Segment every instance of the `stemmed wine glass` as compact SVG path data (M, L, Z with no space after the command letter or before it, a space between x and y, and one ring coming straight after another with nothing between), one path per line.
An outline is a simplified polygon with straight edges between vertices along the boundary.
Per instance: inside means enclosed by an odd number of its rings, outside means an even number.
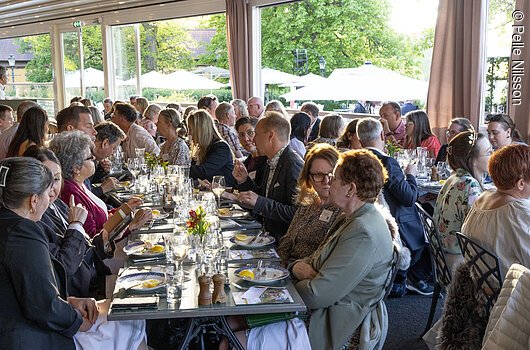
M184 281L183 261L184 261L188 254L190 247L189 237L185 235L175 235L175 240L172 251L173 255L173 259L176 263L176 274L178 270L178 277L180 281ZM185 288L182 282L180 287L185 290Z
M212 191L218 198L218 208L222 207L221 206L221 198L220 198L225 189L226 184L224 176L214 176L211 185Z
M127 161L127 167L130 173L132 174L135 187L137 187L137 178L139 174L141 169L141 165L139 159L137 158L129 158Z

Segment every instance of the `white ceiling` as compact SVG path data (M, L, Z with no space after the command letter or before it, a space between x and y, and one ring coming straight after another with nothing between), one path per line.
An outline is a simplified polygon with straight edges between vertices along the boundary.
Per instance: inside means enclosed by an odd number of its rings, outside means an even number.
M70 18L74 16L93 15L104 14L120 10L139 8L152 5L173 3L185 0L78 0L66 1L58 0L54 1L42 0L12 0L8 1L0 1L0 29L2 28L39 23L55 20ZM139 12L139 18L143 17Z

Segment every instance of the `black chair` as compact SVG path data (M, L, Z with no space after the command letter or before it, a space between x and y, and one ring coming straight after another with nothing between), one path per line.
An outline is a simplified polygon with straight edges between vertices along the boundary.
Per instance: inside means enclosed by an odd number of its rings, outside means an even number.
M417 208L424 228L425 233L429 243L429 247L435 280L434 288L428 320L422 336L431 328L438 300L443 291L444 295L447 287L450 283L452 278L451 272L446 260L445 253L443 252L441 240L437 229L432 218L423 208L420 204L416 203Z
M398 270L397 265L399 258L399 253L398 248L394 243L393 250L393 256L391 268L388 274L387 279L385 285L385 293L383 299L384 300L386 300L392 289L393 283L397 274Z
M488 316L497 299L503 284L503 279L500 270L498 257L491 252L484 248L472 239L461 233L457 233L457 238L463 255L465 260L469 266L478 291L481 297L485 302L485 308Z

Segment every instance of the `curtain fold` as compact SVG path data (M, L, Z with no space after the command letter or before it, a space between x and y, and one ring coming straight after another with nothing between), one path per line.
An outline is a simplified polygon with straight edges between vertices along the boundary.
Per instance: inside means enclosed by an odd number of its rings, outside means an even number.
M445 140L444 131L451 119L457 117L468 117L474 126L478 128L483 109L483 102L486 59L486 33L488 0L440 0L436 25L427 104L427 112L429 116L431 127L441 140Z
M510 69L509 81L508 112L514 121L524 141L526 142L530 141L530 69L524 70L530 64L530 0L517 0L515 10L512 14L513 21L512 47L509 65Z
M226 0L226 34L227 40L228 58L230 70L230 78L233 98L238 98L247 101L251 96L251 76L250 57L251 51L250 38L249 17L248 0Z

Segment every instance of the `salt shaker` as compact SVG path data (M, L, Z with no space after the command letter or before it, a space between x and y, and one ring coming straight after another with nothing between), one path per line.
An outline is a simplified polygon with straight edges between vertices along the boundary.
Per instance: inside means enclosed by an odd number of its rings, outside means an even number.
M224 274L220 273L217 274L213 276L214 289L212 299L213 304L221 303L221 304L226 302L226 294L224 290L225 278Z
M212 281L211 277L206 275L202 275L198 277L200 289L198 297L198 304L202 306L209 305L213 304L212 303L212 295L210 291L210 285Z

